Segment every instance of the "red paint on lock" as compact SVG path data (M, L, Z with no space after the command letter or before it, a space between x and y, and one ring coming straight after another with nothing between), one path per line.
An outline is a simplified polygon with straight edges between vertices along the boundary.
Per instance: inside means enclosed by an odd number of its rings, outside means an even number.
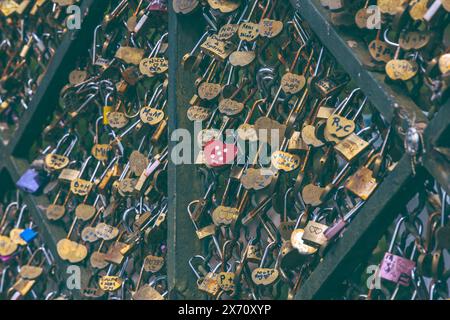
M237 147L233 144L226 144L219 140L214 140L207 143L204 148L204 154L205 160L208 166L213 167L220 167L228 164L232 164L237 155L238 151Z

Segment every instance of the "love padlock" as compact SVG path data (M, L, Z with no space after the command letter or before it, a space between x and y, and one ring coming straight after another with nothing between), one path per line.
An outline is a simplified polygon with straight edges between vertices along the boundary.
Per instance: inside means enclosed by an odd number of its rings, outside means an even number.
M394 248L394 244L400 229L401 224L405 221L406 217L405 216L400 218L396 225L392 239L388 250L385 254L380 267L380 276L381 278L398 284L404 286L409 286L410 281L412 276L412 272L416 265L414 261L408 259L394 254L392 252ZM414 255L414 249L413 252Z
M43 171L39 171L34 168L28 168L25 172L19 179L16 183L17 188L25 192L30 193L36 193L44 187L48 181L48 176Z
M28 228L26 229L20 233L20 236L25 242L29 243L37 237L38 233L32 229L30 228Z
M227 144L219 140L214 140L209 142L205 145L204 152L205 160L207 165L211 167L219 167L233 163L233 162L237 155L238 151L236 145L232 144Z

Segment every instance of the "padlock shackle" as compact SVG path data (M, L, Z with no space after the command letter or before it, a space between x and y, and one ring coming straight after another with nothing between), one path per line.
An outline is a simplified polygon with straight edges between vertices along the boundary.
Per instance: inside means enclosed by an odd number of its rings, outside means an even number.
M167 276L165 275L161 275L157 277L156 277L152 280L149 282L150 287L151 286L153 286L159 282L164 281L164 280L167 281Z
M284 195L283 212L283 221L287 221L287 202L289 194L293 192L294 191L294 187L291 187L287 189L285 195Z
M399 232L401 226L404 222L406 220L407 216L402 216L398 221L396 224L396 225L392 238L388 249L388 253L392 253L395 242Z
M348 104L352 99L356 93L361 91L361 89L359 88L355 88L338 106L335 110L334 109L333 115L338 114L342 114L343 111Z
M92 56L92 64L94 65L96 61L96 57L97 43L97 36L98 30L103 26L100 24L95 27L93 35L93 39Z
M23 205L22 206L20 210L19 215L19 216L15 225L15 228L19 228L20 225L22 221L24 211L27 209L27 205L25 204Z
M206 262L206 258L200 255L195 255L189 259L188 263L191 269L194 273L198 280L202 278L195 268L193 264L193 260L196 259L201 259L203 262L204 265Z
M102 174L99 178L100 181L103 180L103 179L111 168L112 168L121 157L120 155L116 155L106 167L103 173Z
M3 228L6 222L6 219L11 210L12 207L15 206L18 208L18 202L10 202L5 209L3 216L0 222L0 229ZM0 233L1 235L1 231Z
M10 267L10 265L8 265L2 269L2 272L0 280L0 293L3 293L5 280L7 275L7 272L11 272Z
M39 267L42 267L43 264L46 259L48 261L47 255L45 247L41 246L33 252L29 259L27 263L27 265L31 265L38 253L40 253L44 255L40 258L42 259L40 263L39 262Z
M446 218L446 211L447 199L447 195L446 191L442 188L441 189L442 193L441 202L441 225L442 227L445 226Z
M162 45L162 41L168 36L168 32L167 32L163 34L157 42L152 50L149 55L148 58L155 57L157 56L160 50Z
M276 244L276 243L275 239L274 241L268 243L268 244L264 250L263 256L261 257L261 261L259 267L262 268L264 267L264 264L267 257L270 249Z
M140 286L144 270L145 264L145 260L144 258L144 264L143 262L139 273L139 274L136 286L136 292L140 287Z

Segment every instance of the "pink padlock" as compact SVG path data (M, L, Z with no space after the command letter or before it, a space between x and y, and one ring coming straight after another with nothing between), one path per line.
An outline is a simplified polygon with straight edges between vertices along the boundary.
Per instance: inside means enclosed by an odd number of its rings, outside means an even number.
M8 255L10 256L0 256L0 261L5 262L7 262L11 260L12 256L13 255Z
M360 201L357 205L352 208L344 217L340 219L334 224L328 228L324 231L324 236L329 240L333 239L333 238L338 235L342 233L341 232L347 225L352 218L357 214L359 210L365 202L366 201Z
M236 157L238 152L238 147L234 144L227 144L219 140L214 140L207 143L204 148L204 157L207 165L211 167L219 167L233 163Z
M394 254L392 253L395 241L401 225L407 217L401 217L397 223L394 232L388 251L386 252L380 267L380 276L381 278L398 284L404 286L409 286L412 275L412 272L416 266L414 261L408 259ZM413 250L414 255L415 250Z
M148 10L151 11L158 11L167 12L167 0L152 0L148 7Z

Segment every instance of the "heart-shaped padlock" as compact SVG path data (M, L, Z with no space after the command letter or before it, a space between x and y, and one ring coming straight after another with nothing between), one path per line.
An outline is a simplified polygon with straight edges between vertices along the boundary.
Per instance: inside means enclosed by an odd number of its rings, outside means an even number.
M205 160L208 166L213 167L220 167L232 163L236 157L238 152L236 145L232 144L227 144L219 140L215 140L210 142L205 145L204 152Z

